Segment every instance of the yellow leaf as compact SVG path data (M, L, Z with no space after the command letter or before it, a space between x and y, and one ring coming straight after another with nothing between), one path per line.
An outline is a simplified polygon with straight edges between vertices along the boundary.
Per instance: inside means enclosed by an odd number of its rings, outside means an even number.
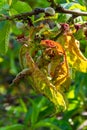
M40 72L40 70L36 65L32 58L29 54L30 53L26 53L26 60L27 66L30 70L32 73L31 77L32 79L32 84L31 84L33 88L37 90L39 92L44 95L48 98L49 98L51 102L55 105L57 110L60 109L58 110L63 109L65 110L67 108L67 104L64 94L56 90L56 88L47 78L41 70Z
M70 10L77 9L81 10L86 11L86 6L83 6L77 3L74 4L69 8Z
M50 40L42 40L41 43L41 45L45 46L47 51L46 50L46 55L47 53L50 57L50 63L48 65L48 72L52 79L52 82L55 86L58 91L60 91L67 90L69 86L70 82L70 77L68 65L66 57L66 55L65 51L60 43Z
M72 34L73 33L67 33L64 37L65 43L65 47L67 55L67 59L69 63L71 66L72 67L79 71L83 72L87 72L87 60L84 56L80 50L79 45L80 47L80 45L79 41L76 40Z
M40 93L44 95L55 105L57 110L63 109L64 111L67 107L67 103L65 95L63 92L63 85L67 88L69 82L68 73L68 69L65 57L65 52L61 45L52 41L49 43L49 47L51 48L45 48L41 47L42 50L41 50L43 54L41 54L41 55L35 59L34 51L39 49L38 48L34 48L35 44L33 42L29 42L29 44L27 46L25 45L22 46L20 52L20 59L21 63L24 68L29 68L29 69L32 74L28 76L31 86ZM48 79L49 76L52 77L53 80ZM53 58L50 56L54 55L54 57ZM34 47L32 48L31 46L32 46ZM52 75L53 72L53 77ZM49 67L50 65L50 69ZM34 44L34 46L33 45Z

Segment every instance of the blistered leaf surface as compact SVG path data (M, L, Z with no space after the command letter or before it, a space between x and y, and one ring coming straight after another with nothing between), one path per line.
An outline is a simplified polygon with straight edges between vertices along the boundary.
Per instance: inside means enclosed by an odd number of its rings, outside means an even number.
M41 44L50 50L50 54L48 51L48 55L51 56L51 61L48 66L49 72L52 78L52 80L57 90L61 91L62 89L62 92L64 88L62 87L64 82L66 82L68 78L68 84L63 86L65 86L65 89L67 89L70 82L70 76L68 64L67 62L65 50L63 48L61 44L52 40L44 40L41 42Z
M66 90L69 90L70 82L70 67L83 72L87 72L87 60L84 56L80 50L80 45L79 41L76 40L72 33L68 32L68 31L62 35L62 39L55 41L47 39L47 37L50 37L50 33L48 33L48 35L45 35L46 32L48 27L42 25L37 28L31 28L29 38L25 45L22 46L20 52L20 60L23 67L24 68L29 68L32 74L28 76L30 77L32 87L40 93L44 95L56 106L57 110L60 110L61 107L64 111L67 107L67 102L65 94ZM42 36L43 33L46 40L41 40ZM38 38L39 36L39 42L37 38ZM35 40L36 37L36 42ZM49 31L50 32L50 28Z
M64 36L65 42L65 46L67 55L67 59L72 68L74 68L79 71L83 72L87 72L87 60L82 53L80 49L80 45L79 41L76 40L73 35L69 33L70 34L68 34Z
M30 69L32 71L32 75L31 76L33 80L33 85L34 89L38 90L38 91L50 99L50 101L52 101L56 107L56 108L60 109L58 108L66 109L67 105L66 104L65 98L61 92L57 91L56 87L52 84L40 70L35 64L35 63L29 54L28 52L26 55L26 61L27 65Z

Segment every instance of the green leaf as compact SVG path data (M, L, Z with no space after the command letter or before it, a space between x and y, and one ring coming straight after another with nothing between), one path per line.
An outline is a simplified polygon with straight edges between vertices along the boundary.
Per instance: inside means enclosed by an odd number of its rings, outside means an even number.
M81 5L85 5L83 0L78 0L78 1Z
M18 0L12 0L12 3L13 5L16 4Z
M79 29L75 34L75 38L78 40L80 40L84 38L85 38L85 36L83 30L84 29ZM86 41L85 40L85 42L86 42Z
M36 129L41 127L45 127L52 128L54 130L61 130L59 127L51 123L44 120L43 120L39 122L34 125L33 128Z
M22 99L23 98L18 99L20 100L20 103L22 107L24 112L26 113L27 112L27 108L26 105Z
M11 25L10 22L6 22L4 23L0 23L0 24L4 26L2 28L1 26L0 33L0 40L1 38L0 43L0 53L4 54L5 53L6 53L8 49L9 41L10 29Z
M6 3L7 4L3 3L0 5L0 13L1 17L4 13L4 15L9 15L9 12L10 6Z
M15 10L17 14L20 13L31 11L33 9L26 3L21 1L17 1L15 4L13 2L12 6L12 10Z
M9 55L10 59L10 73L13 74L17 74L18 72L16 67L14 58L15 58L13 53L11 51L10 53L10 57Z
M68 123L67 119L68 118L60 120L55 119L54 122L61 130L72 130L72 126L71 128L69 121Z
M16 124L14 125L3 127L1 127L0 130L23 130L24 129L24 125Z
M40 111L38 108L37 104L35 102L34 103L32 99L29 99L29 100L32 104L33 105L33 109L31 117L31 123L34 124L35 124L35 123L37 120L39 115L39 111Z

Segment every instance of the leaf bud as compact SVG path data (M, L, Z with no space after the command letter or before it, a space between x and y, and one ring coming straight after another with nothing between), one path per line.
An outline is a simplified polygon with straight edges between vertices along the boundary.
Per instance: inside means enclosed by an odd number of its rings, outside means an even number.
M61 24L61 29L65 30L63 31L68 31L69 29L69 24L65 23L61 23L60 26Z
M81 24L75 24L74 26L77 31L82 28Z
M24 28L24 24L21 22L16 22L16 27L19 29L23 29Z
M45 13L53 16L54 14L55 16L55 11L52 7L49 7L45 8Z

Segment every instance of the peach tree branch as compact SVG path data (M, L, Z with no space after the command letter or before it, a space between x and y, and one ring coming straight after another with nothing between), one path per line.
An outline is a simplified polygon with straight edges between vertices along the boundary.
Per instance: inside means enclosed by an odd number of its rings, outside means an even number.
M87 16L87 12L79 12L72 10L65 9L59 4L54 1L56 0L48 0L49 3L50 1L50 6L54 8L56 12L60 13L71 14L72 14L72 15L77 17L78 16Z
M36 15L42 13L46 13L45 10L47 8L36 8L30 12L21 13L16 15L10 16L6 16L6 15L0 18L0 22L3 21L8 20L12 20L16 19L17 20L21 20L25 18L30 17L34 15ZM57 13L60 13L71 14L76 17L81 16L87 16L87 12L79 12L72 10L65 9L61 6L60 5L53 2L55 0L50 0L48 1L52 1L51 6L52 7L54 8Z
M45 12L44 8L36 8L30 12L21 13L16 15L10 16L5 16L0 18L0 21L10 20L14 20L15 19L20 20L25 18L29 16L31 17L32 15L36 15L40 13L44 13Z

